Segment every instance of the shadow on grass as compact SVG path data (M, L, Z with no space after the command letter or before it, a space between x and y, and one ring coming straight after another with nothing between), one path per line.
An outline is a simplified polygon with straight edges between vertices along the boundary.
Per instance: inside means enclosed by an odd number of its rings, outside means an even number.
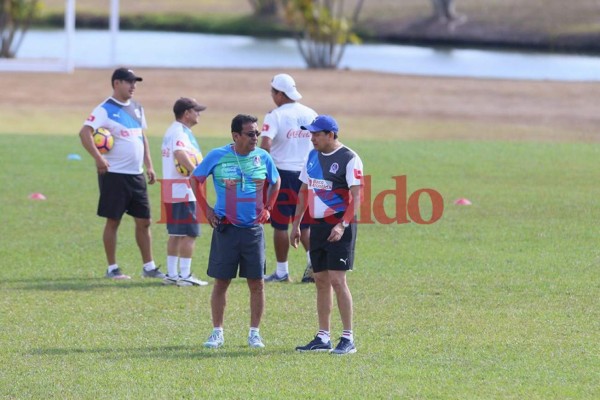
M87 291L117 287L123 289L129 289L153 286L163 286L162 281L158 279L132 280L115 281L104 278L68 278L47 280L43 278L33 278L29 279L4 279L2 283L3 290L28 290L51 291Z
M200 346L169 346L163 346L115 348L93 348L89 349L79 348L51 348L35 349L23 355L28 356L52 356L93 355L101 355L103 358L115 360L127 358L179 359L184 358L194 359L209 358L224 358L255 357L259 355L269 356L272 355L280 355L290 351L278 349L252 349L243 345L225 347L218 349L207 349Z

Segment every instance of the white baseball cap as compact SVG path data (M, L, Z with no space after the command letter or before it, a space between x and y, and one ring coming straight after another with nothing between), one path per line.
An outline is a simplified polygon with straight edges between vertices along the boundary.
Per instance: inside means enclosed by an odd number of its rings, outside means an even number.
M271 84L273 88L286 94L288 98L294 101L301 100L302 96L296 88L296 84L294 80L290 75L286 74L278 74L273 77Z

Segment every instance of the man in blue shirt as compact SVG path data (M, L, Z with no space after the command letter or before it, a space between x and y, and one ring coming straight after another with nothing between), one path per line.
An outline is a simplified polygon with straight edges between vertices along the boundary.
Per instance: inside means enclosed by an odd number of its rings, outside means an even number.
M218 348L224 344L223 325L227 291L232 279L236 277L239 269L239 276L246 278L250 292L250 328L248 340L249 347L260 348L264 347L258 330L265 304L263 276L266 264L264 230L262 225L270 219L270 213L277 197L281 181L274 163L268 152L257 147L259 132L255 116L240 114L233 118L231 125L233 143L210 151L192 174L192 187L196 189L196 198L213 230L207 275L215 279L211 300L213 331L203 346L210 348ZM208 205L204 188L198 188L198 184L203 185L209 175L212 175L216 194L216 202L213 208ZM263 189L266 179L269 183L266 204L263 204Z

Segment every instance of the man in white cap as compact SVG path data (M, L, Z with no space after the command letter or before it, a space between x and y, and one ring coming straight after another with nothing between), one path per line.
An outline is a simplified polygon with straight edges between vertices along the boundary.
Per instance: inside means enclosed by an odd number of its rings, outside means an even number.
M310 132L303 130L300 126L310 124L318 114L314 110L298 102L302 97L297 88L294 80L289 74L278 74L273 77L271 83L271 96L277 108L266 114L262 127L260 147L270 152L281 178L281 186L275 206L271 216L271 224L274 230L274 246L277 263L276 271L265 277L265 282L289 282L288 254L289 250L288 227L292 218L295 214L298 194L301 184L299 177L305 159L313 147ZM301 231L301 241L307 254L307 266L301 282L314 282L312 275L309 253L309 226L306 222L300 225Z

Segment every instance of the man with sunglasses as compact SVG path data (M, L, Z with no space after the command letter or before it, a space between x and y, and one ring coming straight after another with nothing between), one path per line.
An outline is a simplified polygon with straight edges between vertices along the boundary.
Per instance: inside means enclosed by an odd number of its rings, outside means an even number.
M263 273L266 263L264 231L263 224L268 221L280 187L280 178L274 163L268 152L257 147L259 132L256 117L250 115L240 114L232 119L231 128L233 143L211 150L192 174L191 183L196 192L197 203L213 229L207 274L215 280L211 298L213 330L204 346L208 348L219 348L224 344L223 325L227 291L232 279L238 275L246 279L250 293L250 328L248 338L248 345L253 348L265 347L258 332L265 304ZM204 184L209 175L212 175L216 196L214 208L208 205ZM265 202L263 192L266 180L269 184Z
M309 132L300 127L309 124L317 115L316 111L298 102L302 97L296 88L296 83L290 75L284 74L279 74L274 76L271 82L271 97L277 108L266 114L262 128L261 147L270 152L280 174L282 183L271 221L274 232L274 246L277 264L276 269L272 274L265 277L265 282L290 282L289 274L288 255L289 250L288 227L296 210L297 198L301 183L299 179L299 175L304 161L312 147ZM307 266L302 279L302 283L313 282L309 253L309 224L304 220L300 227L302 232L301 241L307 253Z

